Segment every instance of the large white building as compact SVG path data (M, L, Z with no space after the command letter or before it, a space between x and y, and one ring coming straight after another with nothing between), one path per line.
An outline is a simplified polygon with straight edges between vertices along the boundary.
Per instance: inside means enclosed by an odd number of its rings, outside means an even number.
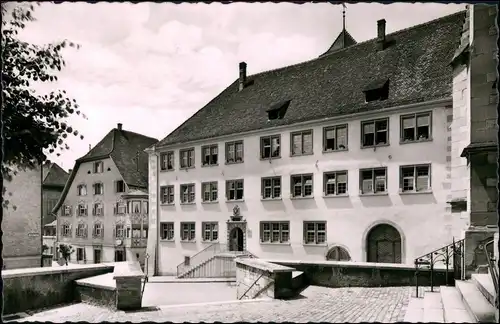
M155 262L151 262L149 272L164 275L176 273L178 264L213 244L227 244L227 249L248 251L262 258L323 260L327 258L374 262L412 263L414 258L449 243L465 229L466 217L453 217L448 201L451 185L452 68L449 64L459 44L466 13L462 12L386 35L384 19L377 23L378 38L358 44L344 29L328 51L318 58L296 65L247 76L245 63L241 63L239 78L173 132L149 149L150 234L148 238L148 252Z

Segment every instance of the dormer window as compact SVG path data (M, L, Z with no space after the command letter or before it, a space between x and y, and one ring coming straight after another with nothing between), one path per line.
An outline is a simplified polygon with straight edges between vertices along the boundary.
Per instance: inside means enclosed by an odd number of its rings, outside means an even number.
M94 162L93 167L93 172L96 173L103 173L103 162L101 161L96 161L98 162Z
M77 186L77 195L80 196L86 196L87 194L87 189L85 184L81 184Z
M366 86L364 90L363 91L365 95L365 101L366 103L376 101L380 101L388 99L389 91L389 81L390 80L387 79L383 80L378 80L373 82Z
M288 107L290 103L290 100L286 100L277 103L271 106L271 108L266 111L268 114L268 120L270 120L283 119L286 113Z

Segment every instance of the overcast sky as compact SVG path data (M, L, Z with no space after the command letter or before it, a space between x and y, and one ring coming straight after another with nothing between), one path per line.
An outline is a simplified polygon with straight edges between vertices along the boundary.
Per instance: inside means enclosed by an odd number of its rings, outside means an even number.
M76 99L82 110L87 116L87 120L75 116L69 121L84 135L86 139L72 138L69 142L71 149L59 157L51 156L51 160L58 162L65 170L73 168L74 160L82 156L118 123L122 123L124 129L162 139L231 83L238 77L238 62L246 61L248 73L253 74L315 58L327 50L342 28L342 6L325 3L319 4L261 3L209 4L103 3L93 4L68 2L61 4L43 3L34 13L37 21L29 24L21 35L24 40L41 44L66 39L79 43L82 48L65 50L64 56L68 67L61 72L59 82L42 86L41 90L58 87L65 90ZM383 18L387 20L387 34L465 9L465 4L389 4L362 3L347 5L346 28L358 42L376 37L376 21Z

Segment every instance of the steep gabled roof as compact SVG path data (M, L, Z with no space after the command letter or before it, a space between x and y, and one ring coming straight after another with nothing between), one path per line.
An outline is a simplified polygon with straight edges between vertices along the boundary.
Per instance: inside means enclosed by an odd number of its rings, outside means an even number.
M357 43L347 30L343 29L339 35L327 51L319 57L323 56L328 55L338 50L340 50L356 44L358 44Z
M156 145L158 147L256 130L360 112L373 111L388 107L450 98L452 87L452 70L449 64L460 40L460 35L466 12L460 12L387 35L387 47L380 51L377 39L362 42L303 63L257 74L247 78L249 86L238 92L238 79L221 93ZM390 80L389 99L382 101L365 102L365 97L362 91L365 85L383 78ZM267 110L276 103L285 100L291 101L284 118L268 121Z
M113 160L125 182L129 187L148 188L148 155L144 150L149 147L158 142L158 140L144 135L117 128L113 128L98 144L82 157L76 160L74 168L72 171L60 198L58 202L52 211L55 215L65 199L80 165L84 163L106 158L110 158Z
M56 163L51 163L49 164L43 164L43 185L45 186L60 187L64 187L70 175L64 170Z

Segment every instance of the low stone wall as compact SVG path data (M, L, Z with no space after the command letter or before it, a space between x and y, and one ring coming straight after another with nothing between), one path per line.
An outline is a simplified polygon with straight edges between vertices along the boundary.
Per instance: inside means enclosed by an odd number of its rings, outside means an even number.
M94 264L90 265L75 265L55 267L45 267L22 269L2 270L4 305L4 314L9 314L53 306L74 301L76 294L76 289L75 280L103 274L113 272L113 265L99 264Z
M109 273L102 275L79 280L76 281L77 289L77 299L78 301L96 305L104 306L112 309L116 309L116 282L113 277L114 273Z
M415 285L415 268L409 265L380 263L332 261L306 261L266 260L269 262L293 268L304 273L309 284L313 285L329 287L379 287L402 286L410 286ZM445 269L434 269L433 282L434 286L446 285ZM430 286L430 271L421 269L419 277L419 286ZM449 280L452 281L452 273L449 273Z
M285 298L292 297L292 273L294 269L289 267L271 263L260 259L238 258L236 262L237 299L253 299L258 297L265 296L272 298Z
M116 308L120 310L133 310L140 309L142 305L142 280L145 276L138 261L133 262L129 262L117 263L114 270L113 277L116 283Z

